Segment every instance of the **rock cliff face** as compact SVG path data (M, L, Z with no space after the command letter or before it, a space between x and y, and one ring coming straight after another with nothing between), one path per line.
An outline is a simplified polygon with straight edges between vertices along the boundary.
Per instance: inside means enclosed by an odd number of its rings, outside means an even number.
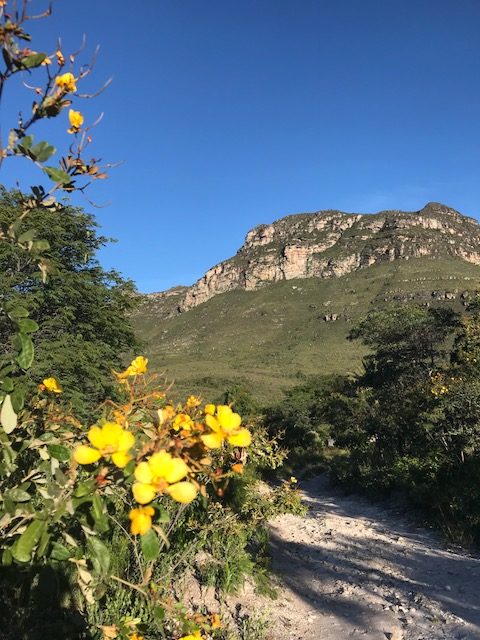
M301 278L334 278L384 261L405 260L415 257L457 257L480 266L480 226L476 220L464 216L453 209L438 203L429 203L419 212L385 211L374 214L349 214L332 210L288 216L268 225L261 225L248 232L244 244L234 257L215 266L193 285L182 292L178 306L179 311L186 311L219 294L235 289L253 290L272 282Z

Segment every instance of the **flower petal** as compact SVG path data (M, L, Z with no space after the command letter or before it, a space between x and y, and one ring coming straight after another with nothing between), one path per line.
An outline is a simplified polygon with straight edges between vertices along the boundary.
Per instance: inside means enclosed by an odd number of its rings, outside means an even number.
M172 458L170 454L164 450L161 450L150 457L148 463L151 473L153 477L158 477L165 478L170 468Z
M92 426L87 435L88 439L93 446L98 449L102 449L106 446L106 442L103 431L100 427L96 426Z
M215 432L220 432L221 428L218 421L216 417L212 416L211 414L207 414L205 418L205 422L210 429Z
M180 482L170 485L167 491L171 498L176 501L185 504L187 504L193 501L197 494L197 488L191 482L183 481L185 482Z
M242 428L237 431L233 434L228 436L227 437L228 442L234 446L242 447L246 447L250 445L252 440L250 432L246 428Z
M170 462L169 468L167 472L164 476L168 483L175 483L184 478L188 474L189 470L187 465L182 459L178 458L172 458Z
M90 464L96 462L100 459L101 455L99 451L90 447L86 445L80 445L73 451L73 457L76 462L83 465Z
M141 462L136 466L134 474L137 481L144 484L149 484L152 482L153 476L150 466L147 462Z
M241 424L241 417L239 414L231 412L232 413L224 413L218 416L218 421L221 427L226 431L232 431L238 429Z
M134 498L139 504L146 504L150 502L155 498L156 494L155 488L152 485L140 483L133 483L132 490Z
M111 455L112 462L119 468L123 468L129 463L132 458L132 456L127 453L123 451L119 451L114 453Z
M220 448L224 439L222 435L215 433L200 436L205 446L210 449Z
M103 437L105 441L105 445L109 445L118 448L118 444L123 432L124 432L123 427L117 423L113 422L106 422L102 427Z
M152 525L152 517L154 510L150 507L135 509L130 511L129 517L131 521L131 533L134 535L143 535L149 531Z
M214 404L206 404L204 408L204 412L205 414L214 415L216 408Z
M118 442L118 450L123 452L127 452L133 447L135 443L135 439L134 435L130 432L124 430L120 435Z

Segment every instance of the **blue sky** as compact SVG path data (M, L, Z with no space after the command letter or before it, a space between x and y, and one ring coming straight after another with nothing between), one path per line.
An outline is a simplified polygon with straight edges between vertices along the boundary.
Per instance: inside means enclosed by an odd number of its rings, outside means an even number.
M94 210L104 233L119 241L101 252L101 262L135 280L141 291L158 291L176 284L190 284L214 264L236 253L249 229L291 213L333 208L356 212L369 212L391 208L415 210L432 200L444 202L473 217L480 216L480 2L474 0L145 0L136 4L122 0L57 0L52 19L34 24L37 50L62 34L65 48L75 48L84 32L91 47L102 45L94 79L100 84L111 75L114 83L95 101L74 104L91 119L103 111L106 117L95 132L95 151L110 161L124 161L104 184L94 186L89 196L97 203L110 202L109 206ZM2 182L10 186L19 175L23 184L31 184L28 169L17 162L2 166ZM6 129L20 93L13 87L2 113L2 128Z

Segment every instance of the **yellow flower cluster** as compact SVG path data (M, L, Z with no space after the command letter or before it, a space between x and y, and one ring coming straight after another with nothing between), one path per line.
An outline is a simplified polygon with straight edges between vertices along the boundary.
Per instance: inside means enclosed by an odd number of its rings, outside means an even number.
M74 451L73 456L75 461L80 464L85 465L91 464L98 461L102 457L107 458L111 458L112 462L119 468L124 468L132 458L128 452L132 449L135 443L135 438L133 434L125 429L119 424L112 422L107 422L102 427L94 426L88 432L87 437L93 447L85 445L79 445Z
M72 93L77 90L75 76L70 72L66 73L56 77L55 83L60 90L66 93Z
M241 416L233 411L228 405L206 405L205 410L205 422L212 432L201 436L202 441L207 448L211 449L220 448L225 440L233 446L246 447L251 444L251 435L247 428L241 427Z
M70 128L68 129L68 133L75 134L79 132L84 122L84 116L78 111L71 109L69 111L69 116Z
M131 533L134 535L143 535L149 531L152 525L152 518L155 512L153 508L149 506L147 507L142 507L130 510L129 517L131 521Z
M132 489L135 500L140 504L146 504L150 502L159 494L166 493L178 502L187 504L193 501L197 494L197 488L193 483L184 480L191 470L181 458L175 457L163 450L153 454L147 461L140 462L137 466L134 473L136 481L133 485Z
M54 377L50 377L43 380L43 386L47 391L58 394L62 393L63 391L62 387Z
M143 356L137 356L131 363L124 372L116 373L116 375L119 380L123 380L131 376L144 375L147 371L148 359Z
M213 472L208 450L220 448L226 442L235 447L248 447L252 439L249 430L242 426L242 418L227 405L207 404L202 411L200 398L190 395L185 404L176 408L168 404L158 410L158 427L150 426L150 443L136 446L136 438L130 428L135 425L135 386L127 385L126 389L131 399L125 405L115 405L113 412L114 420L90 427L87 435L90 445L81 444L74 449L73 458L80 465L90 465L103 458L122 470L134 457L134 449L137 449L132 490L133 497L138 506L130 511L130 530L133 535L143 535L150 530L156 508L150 504L160 495L167 495L179 504L190 504L196 497L201 487L194 475L200 473L218 477L218 471ZM124 383L130 376L142 376L147 370L148 360L142 356L137 356L124 371L115 374L119 382ZM232 471L242 473L244 464L238 463L231 467ZM165 396L157 392L150 395L157 401Z

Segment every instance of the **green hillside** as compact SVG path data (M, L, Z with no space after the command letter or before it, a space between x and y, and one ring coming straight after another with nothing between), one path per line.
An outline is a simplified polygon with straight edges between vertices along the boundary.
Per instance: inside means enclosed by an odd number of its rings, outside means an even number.
M262 403L271 404L280 398L282 389L297 383L302 376L311 374L359 371L364 350L358 343L346 341L346 337L352 325L370 310L413 301L420 304L451 305L460 310L473 290L480 288L480 267L458 259L417 258L384 263L351 273L340 278L291 280L268 284L256 291L231 291L218 296L184 313L168 317L175 305L175 294L164 300L147 298L134 319L138 335L146 344L146 351L155 370L165 372L168 381L174 379L177 396L192 390L207 397L216 395L235 382L243 382Z

